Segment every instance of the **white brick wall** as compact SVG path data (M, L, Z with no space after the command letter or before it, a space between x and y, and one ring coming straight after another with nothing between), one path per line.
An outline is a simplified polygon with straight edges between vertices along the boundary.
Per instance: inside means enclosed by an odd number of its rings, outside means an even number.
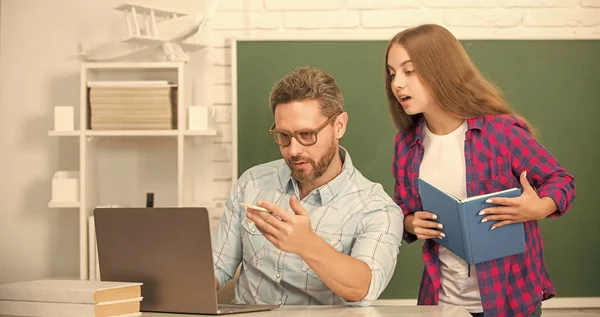
M340 28L358 28L360 25L360 13L357 11L297 11L293 12L285 12L283 16L284 23L283 24L285 29L317 29Z
M498 8L490 9L476 8L478 9L465 9L453 10L445 12L445 20L449 28L450 27L454 26L471 27L515 27L521 24L523 20L524 9L503 9Z
M231 124L232 120L231 115L232 115L231 110L232 109L230 105L215 105L213 106L214 108L216 113L215 118L216 123L219 124Z
M213 140L214 182L214 201L221 201L225 199L232 183L230 178L232 153L231 112L231 56L228 39L232 37L247 39L388 39L404 28L425 23L437 23L449 28L458 38L495 39L553 39L600 38L600 0L304 0L300 1L286 0L221 0L217 14L207 26L211 31L209 64L204 67L209 73L210 82L206 84L216 111L216 119L221 135Z
M218 9L222 11L261 11L263 8L263 0L220 0Z
M231 52L228 48L222 47L213 47L211 51L211 61L213 65L218 66L230 66L231 64Z
M581 6L584 7L595 7L600 8L600 0L581 0Z
M223 85L225 84L230 85L231 83L231 66L219 65L213 64L211 69L210 70L212 76L212 80L214 84Z
M225 30L248 29L276 29L282 26L282 14L279 12L218 12L210 23L213 30Z
M361 0L346 0L346 9L367 9L380 10L385 9L408 8L421 8L421 0L373 0L369 1Z
M544 27L548 26L565 27L592 27L600 25L600 9L592 8L584 8L562 9L553 8L551 9L547 9L531 10L527 12L523 22L525 26L539 26Z
M500 0L499 5L503 7L511 7L532 8L555 7L574 7L578 5L579 0L531 0L527 1L517 0Z
M340 10L345 8L345 0L302 0L298 1L292 0L264 0L265 8L269 11L293 11L304 10L308 11L317 10Z
M460 1L452 0L451 1L445 0L423 0L422 4L424 7L437 8L483 8L496 7L498 4L498 0L464 0Z
M429 23L444 24L443 11L439 10L419 9L397 9L395 10L379 10L363 11L361 20L363 28L395 28L395 32L399 31L401 27L408 27L425 23Z

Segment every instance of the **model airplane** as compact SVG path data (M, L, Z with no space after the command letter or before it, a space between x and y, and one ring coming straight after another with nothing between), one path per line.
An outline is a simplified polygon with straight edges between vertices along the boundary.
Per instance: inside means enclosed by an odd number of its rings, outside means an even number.
M209 11L207 16L164 9L130 3L126 1L115 9L124 12L128 31L128 35L90 49L84 49L80 55L87 61L114 61L133 54L161 47L167 60L190 60L184 51L195 51L205 47L198 41L198 34L209 18L213 16L217 6L217 0L215 0Z

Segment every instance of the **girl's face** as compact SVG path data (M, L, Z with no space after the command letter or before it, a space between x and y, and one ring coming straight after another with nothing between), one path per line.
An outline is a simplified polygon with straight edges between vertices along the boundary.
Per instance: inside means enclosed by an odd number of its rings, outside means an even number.
M390 78L391 90L407 115L414 115L426 112L431 107L433 98L426 87L422 82L418 73L410 59L410 57L404 47L398 44L394 44L389 50L387 64Z

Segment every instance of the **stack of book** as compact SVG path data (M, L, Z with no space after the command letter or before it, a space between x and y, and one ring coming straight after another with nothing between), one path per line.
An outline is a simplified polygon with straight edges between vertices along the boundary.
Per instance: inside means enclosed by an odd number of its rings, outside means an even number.
M98 281L74 280L55 280L49 279L12 283L0 285L0 316L62 317L109 317L113 316L128 317L141 316L140 305L142 300L141 293L141 283L129 283Z
M176 129L177 123L177 88L166 81L89 81L89 109L90 129L95 130L153 130Z

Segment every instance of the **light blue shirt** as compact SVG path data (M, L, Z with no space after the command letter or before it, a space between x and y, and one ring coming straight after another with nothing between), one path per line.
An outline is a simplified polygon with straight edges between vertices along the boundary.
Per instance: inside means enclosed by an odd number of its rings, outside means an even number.
M242 202L255 204L257 200L270 201L293 213L289 205L290 195L299 197L298 184L291 177L291 171L283 159L256 166L246 171L235 184L228 199L218 227L213 234L212 241L215 276L221 286L233 277L241 261L242 264L240 275L236 285L234 303L262 304L311 305L323 304L328 305L346 304L360 306L369 306L378 298L389 282L394 272L403 230L403 213L379 184L369 181L354 167L346 150L340 147L340 154L344 162L341 173L328 183L312 191L300 202L307 211L314 231L338 251L363 261L370 267L372 275L368 293L361 302L347 302L327 287L300 256L279 250L267 240L246 216L246 210L238 204Z

